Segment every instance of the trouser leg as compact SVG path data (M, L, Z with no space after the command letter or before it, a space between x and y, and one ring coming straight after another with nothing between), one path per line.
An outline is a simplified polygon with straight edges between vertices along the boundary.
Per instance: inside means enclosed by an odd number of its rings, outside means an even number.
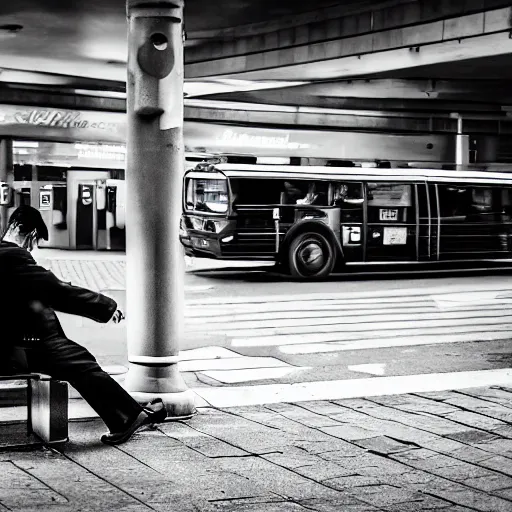
M143 408L111 377L101 369L93 355L83 347L63 336L42 340L34 347L27 352L30 370L48 374L54 378L67 381L75 388L103 420L111 432L116 432L121 430L128 424L134 421Z

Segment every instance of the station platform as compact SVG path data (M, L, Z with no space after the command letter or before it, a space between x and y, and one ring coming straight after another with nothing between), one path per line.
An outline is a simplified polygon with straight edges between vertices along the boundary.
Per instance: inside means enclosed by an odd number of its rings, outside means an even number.
M437 510L448 512L480 511L507 512L512 509L512 388L489 387L458 391L381 396L356 399L283 403L231 408L201 407L198 414L187 422L169 422L137 433L130 442L118 447L103 446L99 439L105 428L99 420L74 418L70 424L70 442L59 450L0 451L0 505L11 511L160 511L299 512L308 511L365 512L382 511L395 512ZM3 441L24 429L19 425L3 421L0 425L0 437Z
M58 449L35 448L13 451L6 445L24 442L25 406L0 407L0 508L13 511L154 511L299 512L310 511L405 512L430 510L508 512L512 507L512 377L508 369L484 372L468 372L466 385L446 390L439 376L375 377L338 382L249 386L225 385L214 387L197 379L192 371L182 373L196 397L198 414L188 421L170 422L137 433L129 443L118 447L104 446L99 439L105 428L99 418L75 392L70 399L70 442ZM124 289L125 254L41 250L33 256L61 277L97 290ZM126 328L114 325L98 326L84 319L62 315L62 321L68 336L84 344L122 380L126 359ZM223 339L200 339L201 348L184 347L182 362L190 371L191 363L199 367L202 359L225 364L236 357L221 346Z

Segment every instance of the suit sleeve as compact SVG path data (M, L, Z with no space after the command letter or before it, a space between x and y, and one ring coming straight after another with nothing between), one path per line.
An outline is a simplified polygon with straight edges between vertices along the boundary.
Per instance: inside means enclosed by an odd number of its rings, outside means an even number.
M27 250L21 249L12 250L9 260L10 279L12 280L14 287L21 296L39 300L48 306L58 311L85 317L105 324L111 319L117 308L116 302L112 299L101 294L87 289L72 285L59 279L50 271L38 265Z

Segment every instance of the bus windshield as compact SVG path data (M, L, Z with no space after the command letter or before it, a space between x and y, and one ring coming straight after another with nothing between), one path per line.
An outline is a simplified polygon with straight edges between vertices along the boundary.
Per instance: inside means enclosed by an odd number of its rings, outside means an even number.
M226 213L228 210L228 189L227 180L223 179L208 179L188 178L186 184L186 209L189 210L214 213Z

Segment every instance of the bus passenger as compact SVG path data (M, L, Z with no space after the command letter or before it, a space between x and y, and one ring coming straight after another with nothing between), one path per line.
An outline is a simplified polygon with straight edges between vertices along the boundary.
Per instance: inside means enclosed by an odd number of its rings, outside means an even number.
M306 195L303 199L298 199L296 204L324 205L326 205L326 194L322 192L318 192L317 189L316 184L313 182L309 184L308 191Z
M299 198L303 197L303 192L293 183L288 181L284 181L284 199L283 204L296 204L296 202Z

